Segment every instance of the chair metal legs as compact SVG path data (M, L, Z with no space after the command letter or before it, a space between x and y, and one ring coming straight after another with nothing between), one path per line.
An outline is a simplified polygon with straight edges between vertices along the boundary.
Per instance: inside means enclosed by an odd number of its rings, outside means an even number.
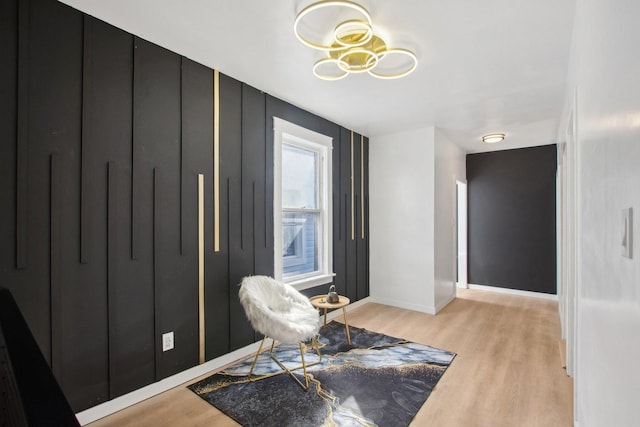
M274 354L275 340L272 339L270 354L271 359L275 361L280 367L282 371L262 375L253 377L253 372L255 368L257 361L267 337L268 336L264 336L252 364L248 377L249 381L256 381L284 373L288 374L306 391L309 386L309 378L307 374L307 368L321 363L322 359L322 355L316 337L312 338L311 343L311 348L315 350L318 355L319 359L318 361L308 364L305 361L304 355L309 348L305 343L301 342L299 344L301 359L301 365L291 368L286 367ZM302 368L305 381L304 384L297 378L293 372Z

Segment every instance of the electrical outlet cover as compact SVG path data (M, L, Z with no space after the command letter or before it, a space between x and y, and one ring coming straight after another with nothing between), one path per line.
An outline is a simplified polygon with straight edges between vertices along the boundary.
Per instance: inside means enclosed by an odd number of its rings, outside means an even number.
M162 335L162 352L170 350L174 348L174 334L173 332L169 332Z

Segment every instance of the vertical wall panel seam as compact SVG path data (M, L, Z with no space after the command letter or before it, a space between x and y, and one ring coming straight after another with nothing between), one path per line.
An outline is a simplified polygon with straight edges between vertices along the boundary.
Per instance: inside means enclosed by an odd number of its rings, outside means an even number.
M180 170L179 174L180 196L180 211L179 215L180 227L179 234L180 232L180 255L184 255L184 227L184 168L184 141L185 137L184 132L184 63L184 57L180 55L180 135Z
M340 198L340 192L338 188L338 195L337 195L339 207L338 205L338 219L339 225L338 223L339 231L338 239L341 243L342 239L343 216L341 215L343 207L342 198L341 196ZM339 184L338 187L339 189Z
M108 399L112 398L111 362L112 344L111 320L112 278L113 280L112 271L112 255L113 245L112 236L115 231L112 222L114 219L113 211L115 199L115 189L113 184L114 174L114 166L112 161L107 162L107 201L106 242L106 301L107 323L107 386L107 393Z
M132 60L133 67L132 74L132 123L131 146L131 168L130 172L131 184L130 229L130 246L131 252L130 256L132 260L136 260L138 253L136 234L137 231L136 224L138 217L138 209L135 173L137 172L136 163L136 107L136 87L137 89L136 80L138 66L137 43L137 37L133 36L132 41L133 45L132 52L133 57Z
M370 212L369 203L369 159L368 155L369 151L369 139L365 137L365 143L363 147L363 168L364 172L363 177L364 182L363 193L365 216L364 214L365 227L365 297L370 295L370 239L370 225L369 216Z
M344 213L343 218L344 222L343 224L345 240L345 267L347 263L346 261L347 259L347 251L348 237L347 239L348 233L348 208L347 210L348 204L348 195L345 191L344 196ZM345 273L346 275L346 270Z
M359 268L359 246L356 240L354 247L355 253L355 264L356 264L354 268L355 272L355 290L356 300L358 300L362 297L359 296ZM355 213L357 219L359 205L357 204L358 200L358 196L356 193L355 198L356 203L355 206Z
M355 185L354 178L354 133L352 130L350 133L350 167L350 183L351 205L351 240L355 240L355 224L354 201L354 194L355 190L354 183Z
M206 357L206 333L205 329L206 323L205 314L205 262L204 253L205 249L204 218L205 205L204 200L204 174L197 174L198 195L197 199L198 209L198 295L198 318L199 340L199 364L205 363Z
M158 301L157 292L158 286L157 281L159 276L157 271L158 267L158 253L157 242L158 238L157 234L158 230L158 177L159 173L158 168L153 167L152 210L152 269L152 285L153 305L154 309L153 316L153 337L152 337L154 357L154 369L155 381L159 380L159 364L160 353L156 339L159 337L158 316L160 309Z
M59 186L57 175L56 154L52 153L49 157L49 263L49 281L50 305L49 310L51 328L50 333L51 368L55 376L62 383L60 354L58 345L61 335L59 315L61 309L60 300L61 296L59 287L60 285L59 276L59 252L58 248L59 234L59 215L56 208L58 195L57 193Z
M255 180L252 180L252 221L253 227L252 239L253 257L252 274L256 274L256 256L257 252L256 247L256 234L255 230L257 229L256 224L257 219L256 212L256 184Z
M227 220L226 229L228 230L228 234L230 234L231 202L231 187L230 178L226 178L226 194L227 216ZM227 339L230 347L232 341L231 338L232 331L231 330L231 302L233 297L230 292L227 301L227 310L229 325L227 329ZM226 276L228 281L228 287L230 288L231 263L230 240L231 240L228 236L227 241L227 248L226 264L227 272Z
M213 148L214 154L213 158L214 204L214 225L213 229L214 233L214 252L220 252L220 149L220 123L219 119L220 115L220 93L219 74L218 70L213 70L213 81L214 91L213 96L214 100L213 123L213 137L214 141Z
M80 201L79 206L80 210L79 214L80 218L80 245L79 262L83 264L88 262L87 252L88 248L87 240L88 228L88 220L86 188L86 167L85 163L86 147L85 148L88 116L87 111L87 96L88 88L90 84L89 77L91 66L91 51L90 47L91 43L91 33L88 15L83 14L82 33L82 38L83 42L81 78L82 78L81 93L81 100L80 147L79 151L80 169Z
M245 250L244 238L245 234L244 217L244 184L245 178L244 173L245 169L244 124L244 84L240 84L240 247L241 251Z
M28 262L27 236L28 232L27 216L28 206L28 153L29 131L29 52L30 42L29 38L30 24L30 0L18 1L18 59L17 63L18 79L17 97L16 146L16 213L15 224L16 228L15 241L16 256L15 260L17 269L26 269Z
M365 220L364 197L364 137L365 136L361 135L361 147L360 151L361 169L360 185L361 217L361 239L364 240L365 238Z
M263 156L264 161L263 165L264 165L264 195L263 199L265 219L264 234L264 248L267 249L268 245L267 243L268 239L267 234L268 236L268 226L267 222L268 214L267 191L269 178L273 183L273 176L268 178L267 174L268 168L267 162L268 156L268 146L267 141L269 132L273 133L273 130L270 131L268 127L269 120L267 116L268 107L267 96L263 96L264 108L264 158ZM254 234L255 232L255 226L254 228Z
M337 182L339 206L338 214L339 228L339 241L342 241L342 236L343 218L341 213L343 208L342 203L341 191L342 175L342 158L341 154L342 136L342 128L340 128L340 133L338 145L338 160L337 164L338 170L338 182ZM336 165L333 166L336 167Z

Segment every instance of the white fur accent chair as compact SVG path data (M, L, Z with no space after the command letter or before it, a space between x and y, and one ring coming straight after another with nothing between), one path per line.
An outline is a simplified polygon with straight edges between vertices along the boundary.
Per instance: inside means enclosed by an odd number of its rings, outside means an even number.
M304 389L308 389L309 379L305 369L313 364L305 364L304 355L307 349L305 342L311 340L311 345L321 359L321 355L316 338L318 334L320 323L319 313L305 296L290 285L278 281L268 276L249 276L242 280L239 292L239 298L247 317L255 330L264 335L262 342L253 362L249 376L250 380L259 355L267 337L272 339L270 356L284 371L276 374L287 373ZM286 344L299 344L301 356L301 365L294 368L288 368L274 356L273 351L276 341ZM304 369L305 385L300 381L293 373L296 369ZM254 378L261 379L274 374L270 374Z

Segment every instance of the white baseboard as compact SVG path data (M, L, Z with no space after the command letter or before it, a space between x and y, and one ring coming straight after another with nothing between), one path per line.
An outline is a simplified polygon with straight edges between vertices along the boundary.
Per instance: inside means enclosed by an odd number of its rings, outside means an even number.
M468 284L468 289L494 292L521 296L537 298L545 299L554 301L558 301L558 296L556 295L536 292L504 288L482 285Z
M82 426L119 411L195 379L201 376L218 370L236 361L250 356L258 350L260 342L259 341L209 361L201 365L193 367L167 378L144 387L76 414L76 417ZM371 301L370 296L346 306L348 312ZM342 317L342 310L335 310L327 314L327 320Z
M436 305L435 310L436 314L439 312L456 298L455 292L454 294L452 294L445 300L440 303L441 304Z
M455 294L452 294L445 300L435 306L430 306L419 304L411 303L404 301L400 300L386 299L371 297L371 301L379 304L392 306L409 310L414 311L420 312L428 314L435 315L446 306L456 298Z
M248 357L259 349L259 341L219 357L166 378L119 397L76 414L76 417L82 426L119 411L183 384L210 372L218 370L229 364L241 359Z

